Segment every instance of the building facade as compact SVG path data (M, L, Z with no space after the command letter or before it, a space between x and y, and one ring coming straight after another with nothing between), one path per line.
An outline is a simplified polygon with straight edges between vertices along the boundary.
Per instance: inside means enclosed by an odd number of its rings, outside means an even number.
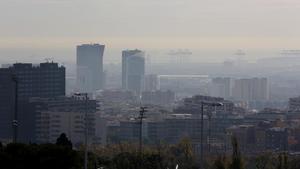
M29 63L17 63L12 65L5 68L0 68L0 98L1 102L0 115L0 126L1 124L0 133L0 139L12 139L12 123L14 111L17 106L18 109L18 140L26 142L33 137L32 134L34 115L30 112L26 112L25 110L28 104L29 98L34 97L50 98L65 95L65 67L60 66L56 63L51 63L47 62L36 65ZM13 80L14 77L17 81L17 94L18 96L17 105L15 105L15 101L16 87L15 88L16 83Z
M87 123L88 131L88 137L90 143L97 141L96 132L96 122L95 120L96 116L97 104L95 100L87 100L81 99L74 97L58 97L54 98L34 98L30 99L28 109L26 110L33 112L35 116L33 134L35 139L31 142L42 143L55 143L57 138L59 137L61 133L65 133L75 146L84 143L85 130L85 126Z
M300 111L300 97L293 97L295 98L290 98L288 104L289 111L298 111L296 112Z

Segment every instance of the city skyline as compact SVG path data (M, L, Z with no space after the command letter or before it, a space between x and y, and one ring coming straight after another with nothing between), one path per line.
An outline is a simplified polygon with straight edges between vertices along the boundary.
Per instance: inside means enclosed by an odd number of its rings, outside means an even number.
M300 159L300 31L300 0L101 0L0 0L0 168L9 169L47 168L56 169L191 169L299 169Z

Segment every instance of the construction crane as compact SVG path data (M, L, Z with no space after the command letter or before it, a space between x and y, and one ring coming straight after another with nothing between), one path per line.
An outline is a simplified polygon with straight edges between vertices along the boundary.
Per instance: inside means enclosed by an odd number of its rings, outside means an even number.
M242 50L241 49L237 50L234 54L237 58L238 65L239 64L244 63L245 62L244 58L245 60L244 56L247 54Z
M300 50L282 50L280 54L286 56L300 56Z
M171 56L171 61L175 61L177 63L182 63L183 61L187 61L189 56L193 55L192 54L192 52L190 50L186 49L180 49L176 50L172 50L169 52L168 53L169 56Z

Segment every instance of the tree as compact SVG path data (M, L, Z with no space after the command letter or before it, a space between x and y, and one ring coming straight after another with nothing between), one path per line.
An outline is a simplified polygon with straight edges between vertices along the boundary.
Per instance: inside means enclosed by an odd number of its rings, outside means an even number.
M183 138L177 145L171 146L167 152L167 153L163 154L166 156L167 166L169 168L175 168L175 167L177 164L182 168L188 169L197 168L197 166L194 153L193 153L191 141L187 138Z
M236 137L232 137L232 146L233 150L232 155L232 160L230 165L230 169L244 169L244 165L242 159L239 147L238 142Z
M288 157L286 153L283 153L278 155L278 160L277 169L288 169L289 168L288 165Z
M278 157L278 162L277 169L282 169L282 165L283 167L282 162L282 155L280 153Z
M261 155L257 157L256 156L255 163L255 168L258 169L266 169L268 166L270 159L270 154L264 154L262 155Z
M285 152L284 154L283 157L284 155L283 160L284 160L283 163L283 169L288 169L289 168L288 163L288 156Z
M0 153L0 160L1 168L6 169L42 169L79 169L83 166L81 162L80 157L78 152L66 147L53 144L44 144L40 145L32 144L28 144L12 143L3 147Z
M67 137L65 133L63 133L57 138L56 145L58 145L62 146L72 149L72 143Z
M219 156L214 162L212 169L226 169L226 157L224 156Z

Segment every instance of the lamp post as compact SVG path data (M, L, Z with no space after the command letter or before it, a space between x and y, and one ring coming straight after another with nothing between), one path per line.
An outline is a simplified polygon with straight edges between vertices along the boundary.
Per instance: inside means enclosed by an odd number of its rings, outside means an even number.
M223 106L223 103L219 102L206 102L202 101L201 104L201 169L204 169L203 164L204 159L203 161L204 154L203 151L203 129L204 117L203 119L204 111L204 105L209 106L217 107L218 106Z
M14 101L15 99L14 108L14 115L12 123L13 131L13 143L16 143L17 142L18 128L18 82L17 75L15 74L12 75L12 80L15 84L15 96Z
M208 116L208 121L209 119L208 123L209 121L208 126L209 124L208 128L209 126L208 131L208 151L210 154L211 150L210 140L211 134L211 121L212 113L209 113ZM214 107L214 111L217 112L217 107L221 106L225 106L224 105L223 103L214 103L212 106Z
M143 125L142 127L143 119L145 118L144 114L145 116L145 112L147 112L147 107L140 107L139 115L138 119L140 120L139 122L140 124L139 123L140 127L140 128L139 132L140 130L139 137L139 149L140 157L142 157L142 148L143 142L142 138L143 139L142 133Z
M86 93L76 93L73 95L80 97L84 97L85 101L85 129L84 134L85 132L84 137L85 137L84 144L84 169L87 169L88 167L88 94Z

